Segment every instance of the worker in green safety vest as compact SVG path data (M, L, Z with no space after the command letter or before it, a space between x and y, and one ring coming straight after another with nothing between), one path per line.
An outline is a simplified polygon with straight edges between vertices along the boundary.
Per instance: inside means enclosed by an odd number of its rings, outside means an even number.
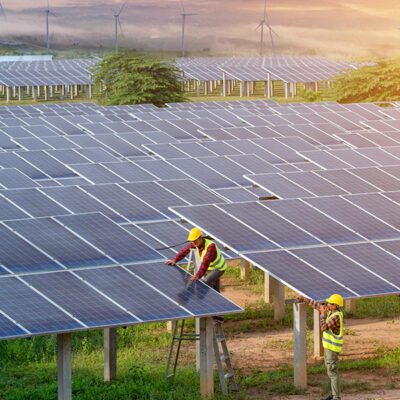
M339 365L339 355L343 347L343 314L341 310L344 305L344 301L341 295L337 294L334 294L326 300L326 306L302 296L298 296L297 300L301 302L305 302L312 307L320 312L320 327L323 333L322 344L323 342L325 364L329 380L329 385L331 392L328 396L321 399L322 400L340 400L340 388Z
M200 279L208 285L219 292L220 290L220 279L226 270L227 266L225 259L218 247L212 240L204 236L202 232L199 228L195 227L189 233L188 238L189 244L184 248L171 260L164 262L168 265L174 265L186 257L189 253L191 249L196 249L197 255L201 264L196 274L189 281L194 282Z

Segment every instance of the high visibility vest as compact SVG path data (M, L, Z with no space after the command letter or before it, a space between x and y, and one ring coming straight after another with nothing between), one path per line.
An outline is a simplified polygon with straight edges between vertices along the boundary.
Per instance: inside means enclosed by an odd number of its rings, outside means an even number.
M335 335L331 330L323 332L323 347L332 351L339 353L341 352L343 345L343 313L339 311L337 311L333 313L329 313L328 316L327 322L335 316L339 315L340 323L340 330L339 335Z
M218 247L218 246L215 245L217 253L217 255L214 261L210 263L209 268L207 268L211 271L216 269L221 271L225 271L227 269L227 265L225 259L221 253ZM208 239L204 239L205 241L204 248L201 254L200 253L198 248L196 248L199 257L201 262L203 262L203 260L207 252L208 248L212 243L213 245L213 241Z

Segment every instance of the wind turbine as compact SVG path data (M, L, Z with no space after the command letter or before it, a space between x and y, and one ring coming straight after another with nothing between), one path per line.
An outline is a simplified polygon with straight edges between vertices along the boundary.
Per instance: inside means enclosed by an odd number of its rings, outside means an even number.
M47 53L49 53L50 49L50 40L49 23L49 19L50 15L56 17L58 17L50 10L49 1L50 0L47 0L47 9L45 10L46 18L46 43Z
M271 42L272 52L275 53L275 48L274 35L278 36L276 32L273 29L270 24L268 15L267 10L267 0L265 0L264 3L264 13L263 18L260 22L256 29L256 30L260 29L261 31L260 44L260 56L262 56L264 51L264 27L266 27L269 31L270 38Z
M114 10L115 33L115 53L118 53L119 47L119 31L123 32L122 31L122 28L120 20L120 15L125 7L126 6L126 2L124 2L120 8Z
M181 12L182 20L182 28L181 47L182 57L185 57L185 34L186 18L188 17L197 15L198 14L190 13L186 13L184 5L183 0L180 0L182 9L182 14Z

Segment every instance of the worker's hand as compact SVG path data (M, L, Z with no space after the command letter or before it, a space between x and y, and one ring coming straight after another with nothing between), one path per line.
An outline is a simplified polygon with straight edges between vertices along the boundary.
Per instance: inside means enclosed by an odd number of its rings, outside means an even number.
M199 280L198 276L196 275L195 275L190 278L190 282L195 282Z
M176 264L174 260L167 260L169 261L165 261L165 265L175 266Z
M328 312L328 309L326 305L321 305L320 308L319 312L320 310L320 312L323 316L327 316Z
M296 295L296 300L299 302L305 302L305 300L306 300L304 296L298 295L297 297Z

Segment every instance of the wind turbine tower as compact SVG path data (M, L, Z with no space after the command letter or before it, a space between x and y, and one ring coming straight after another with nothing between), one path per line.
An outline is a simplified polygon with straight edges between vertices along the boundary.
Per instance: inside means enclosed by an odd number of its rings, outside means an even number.
M56 16L50 9L49 0L47 2L47 9L45 10L46 18L46 43L47 53L51 52L50 51L50 40L49 23L49 19L50 15L56 17Z
M122 12L126 5L126 2L122 4L122 6L118 9L114 10L115 36L114 43L115 41L115 53L118 53L119 49L119 33L122 32L122 26L120 20L120 16Z
M184 5L183 0L179 0L181 1L182 13L181 12L182 21L182 28L181 45L181 49L182 57L185 57L185 36L186 18L188 17L198 15L196 14L190 13L186 13Z
M269 30L272 52L275 53L275 46L274 35L278 36L276 32L273 29L270 24L269 17L267 11L267 0L264 0L264 11L263 18L258 25L256 29L256 30L260 29L260 55L261 57L264 53L264 28L266 28Z

